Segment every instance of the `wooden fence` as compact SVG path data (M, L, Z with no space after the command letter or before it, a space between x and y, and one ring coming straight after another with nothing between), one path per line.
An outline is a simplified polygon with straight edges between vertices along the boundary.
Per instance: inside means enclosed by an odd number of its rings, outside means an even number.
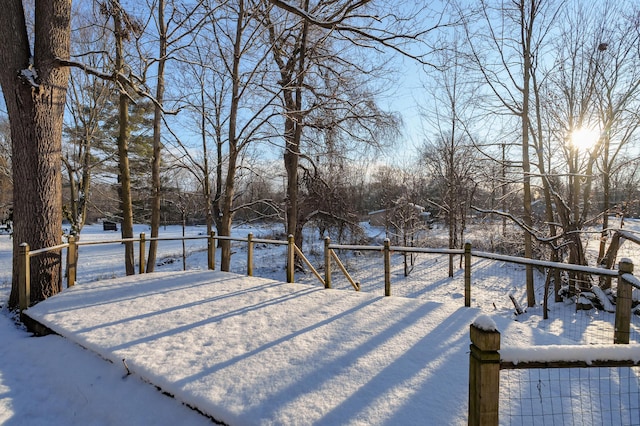
M293 236L289 236L287 241L254 238L250 232L246 238L215 235L214 231L210 235L189 237L159 237L147 239L144 232L137 238L89 242L80 242L70 236L67 243L52 247L30 251L28 244L21 244L19 255L19 310L27 309L30 298L30 258L40 254L67 248L67 287L75 285L77 273L78 247L86 245L131 243L139 243L139 273L145 273L145 245L147 241L183 241L183 261L185 256L184 247L184 240L207 239L208 269L215 270L216 240L227 240L247 243L247 275L253 276L254 244L259 243L287 246L286 281L293 284L295 277L295 256L305 263L325 288L332 288L332 262L335 263L356 291L360 291L360 283L353 279L336 252L341 251L368 251L381 252L384 270L384 296L391 296L391 253L418 253L445 254L451 256L459 255L464 257L464 303L466 307L471 306L471 294L472 258L483 258L524 265L530 265L555 270L585 273L607 278L617 277L620 284L623 274L629 274L632 280L633 265L629 259L620 262L618 270L613 270L515 257L471 250L471 243L466 243L463 249L447 249L415 247L391 246L389 239L385 239L382 246L350 245L332 244L328 236L324 242L324 276L321 275L294 242ZM618 285L618 289L615 330L617 339L628 342L631 318L631 286ZM547 310L545 305L544 310L546 315Z
M131 238L103 241L76 241L73 236L69 236L67 243L35 250L31 250L27 243L21 243L18 257L19 307L20 311L27 309L30 302L30 258L45 253L67 249L67 275L67 288L75 285L77 274L78 250L80 246L130 243L139 243L139 274L145 273L146 241L183 241L190 240L207 239L207 259L208 269L215 270L215 264L216 240L244 241L248 243L248 253L247 274L251 276L253 272L253 244L260 243L282 245L289 245L288 252L295 253L294 243L292 237L287 241L260 239L253 239L252 233L246 238L241 238L222 236L216 236L213 231L209 236L179 237L163 237L147 238L143 232L138 238ZM287 266L287 278L293 283L293 263L289 262ZM185 256L183 243L183 261Z
M593 359L594 345L548 346L538 346L514 349L500 347L500 332L494 328L479 323L470 325L470 341L468 424L476 426L499 425L500 370L513 369L622 367L633 367L640 366L638 356L640 345L629 345L629 321L626 317L631 315L631 292L633 287L640 288L640 281L632 275L633 265L630 261L624 260L619 263L618 300L616 312L616 325L614 344L620 344L601 352L607 356L600 359ZM553 354L566 353L566 359L548 359L549 348ZM520 356L516 356L513 352L521 354L526 351L525 360Z
M391 253L424 253L435 254L462 255L466 258L464 262L465 268L465 307L471 306L471 259L473 255L471 249L471 243L466 243L464 249L443 249L437 248L415 247L391 246L389 239L385 239L382 246L352 245L346 245L332 244L328 236L325 239L324 261L325 267L325 286L331 289L331 259L333 259L356 291L360 291L360 283L353 280L336 254L335 251L339 250L356 251L360 252L367 251L381 252L383 257L384 279L384 296L391 296Z

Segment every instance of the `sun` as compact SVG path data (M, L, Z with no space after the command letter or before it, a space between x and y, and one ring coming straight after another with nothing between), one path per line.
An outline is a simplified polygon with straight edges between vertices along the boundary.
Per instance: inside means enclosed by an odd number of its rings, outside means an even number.
M596 144L600 137L600 131L588 128L580 128L575 130L571 134L570 139L571 145L580 151L588 151Z

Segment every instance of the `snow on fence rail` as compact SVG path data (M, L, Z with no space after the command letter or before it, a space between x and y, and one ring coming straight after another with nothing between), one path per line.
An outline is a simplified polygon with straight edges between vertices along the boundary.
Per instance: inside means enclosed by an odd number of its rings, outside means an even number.
M584 423L576 419L589 420L598 419L592 424L640 424L640 370L640 345L617 344L611 345L561 345L500 348L500 333L488 317L482 316L470 326L469 409L468 425L495 425L512 423L501 417L509 417L515 424L538 424L550 418L552 422L577 424ZM501 371L516 370L561 369L566 373L536 379L536 383L511 377L501 384ZM598 376L585 382L584 374L573 374L567 369L601 369L615 367L622 370ZM500 404L501 395L508 400L508 404ZM582 395L576 394L585 388Z
M471 292L472 258L482 258L503 261L509 263L542 267L550 271L554 270L590 274L605 278L618 277L618 284L615 314L614 341L629 342L632 299L632 287L640 288L640 282L632 275L633 265L630 259L622 259L617 270L613 270L530 259L471 250L471 243L466 243L463 249L452 249L392 246L387 238L382 246L348 245L332 244L328 236L324 242L324 278L295 244L292 235L286 240L254 239L250 232L246 238L216 235L213 231L210 235L200 236L162 237L146 238L143 232L139 238L130 238L117 240L80 242L69 236L68 243L31 251L26 243L21 244L19 255L19 306L22 311L29 306L29 258L44 253L67 249L67 287L75 285L79 246L104 244L139 243L139 273L145 273L145 242L150 241L160 241L179 240L183 241L183 269L185 265L185 240L207 239L208 269L215 269L216 240L247 242L247 275L253 276L253 244L258 243L287 246L287 282L294 283L295 256L307 265L325 288L332 288L332 263L335 263L356 291L360 291L360 283L353 279L336 253L337 250L360 251L376 251L382 253L384 268L384 296L391 296L391 272L390 257L392 252L442 254L464 256L464 302L466 307L471 306ZM547 311L546 307L547 297L544 298L544 313L546 318Z

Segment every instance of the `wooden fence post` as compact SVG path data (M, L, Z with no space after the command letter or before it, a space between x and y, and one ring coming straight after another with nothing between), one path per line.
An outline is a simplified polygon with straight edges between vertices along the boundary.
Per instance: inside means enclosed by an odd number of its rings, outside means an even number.
M390 268L391 270L390 263L390 240L387 238L385 238L384 243L383 253L384 257L384 274L385 292L385 296L391 296L391 291Z
M19 248L18 273L19 274L18 281L19 310L21 312L27 309L30 303L30 258L29 254L30 248L28 243L21 243Z
M288 235L287 258L287 268L286 272L287 278L287 283L294 283L294 271L295 267L294 262L295 262L294 237L293 235Z
M465 307L471 307L471 243L467 241L464 245L464 251L465 263L464 270L465 292L464 296L465 298Z
M629 259L625 258L620 260L618 267L619 274L618 279L616 303L616 309L614 339L614 344L628 344L630 337L631 309L632 305L632 285L625 279L624 274L633 274L633 262Z
M468 426L481 426L498 425L499 405L500 341L500 333L496 330L484 330L473 324L470 327L470 336L471 340L470 351L469 378L469 403Z
M146 237L145 233L140 233L139 250L139 274L143 274L145 273L146 253Z
M208 269L211 270L215 270L215 254L216 250L215 235L215 231L211 231L208 240L207 248L208 252Z
M77 258L78 260L77 251L77 245L75 237L71 234L68 238L67 259L67 288L73 287L75 284L77 272Z
M329 236L324 237L324 257L325 279L325 288L330 289L331 287L331 255L329 247L331 241Z
M247 239L248 246L247 249L247 275L249 276L253 276L253 258L254 244L252 240L253 240L253 234L249 232Z

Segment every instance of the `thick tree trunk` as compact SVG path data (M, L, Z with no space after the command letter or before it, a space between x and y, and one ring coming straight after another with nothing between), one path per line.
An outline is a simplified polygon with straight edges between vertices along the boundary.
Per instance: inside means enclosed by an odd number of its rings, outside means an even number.
M284 40L280 39L280 35L276 35L272 25L270 29L270 40L273 46L272 53L279 69L281 78L278 84L282 89L283 102L284 138L285 144L283 158L285 169L287 174L285 207L286 233L294 236L294 243L302 248L302 230L304 223L299 206L299 185L298 172L303 121L302 100L306 69L306 60L305 53L307 46L307 38L308 26L307 22L303 20L299 42L295 41L296 49L285 57ZM309 1L305 0L303 8L306 12L309 7Z
M606 245L608 237L609 220L610 208L610 179L608 171L605 165L605 169L603 172L603 212L604 212L602 224L602 229L599 247L598 265L602 264L605 257L606 249Z
M18 298L17 255L20 243L28 243L32 249L54 246L61 242L62 203L61 198L61 148L62 124L69 73L67 68L59 66L55 58L69 58L71 1L67 0L54 0L36 3L35 10L36 21L32 59L22 2L16 0L3 2L3 9L0 15L0 80L10 121L12 145L12 158L20 161L13 161L13 205L14 209L13 280L9 304L12 308L17 306ZM61 252L57 251L35 257L31 260L31 302L38 302L61 291Z

